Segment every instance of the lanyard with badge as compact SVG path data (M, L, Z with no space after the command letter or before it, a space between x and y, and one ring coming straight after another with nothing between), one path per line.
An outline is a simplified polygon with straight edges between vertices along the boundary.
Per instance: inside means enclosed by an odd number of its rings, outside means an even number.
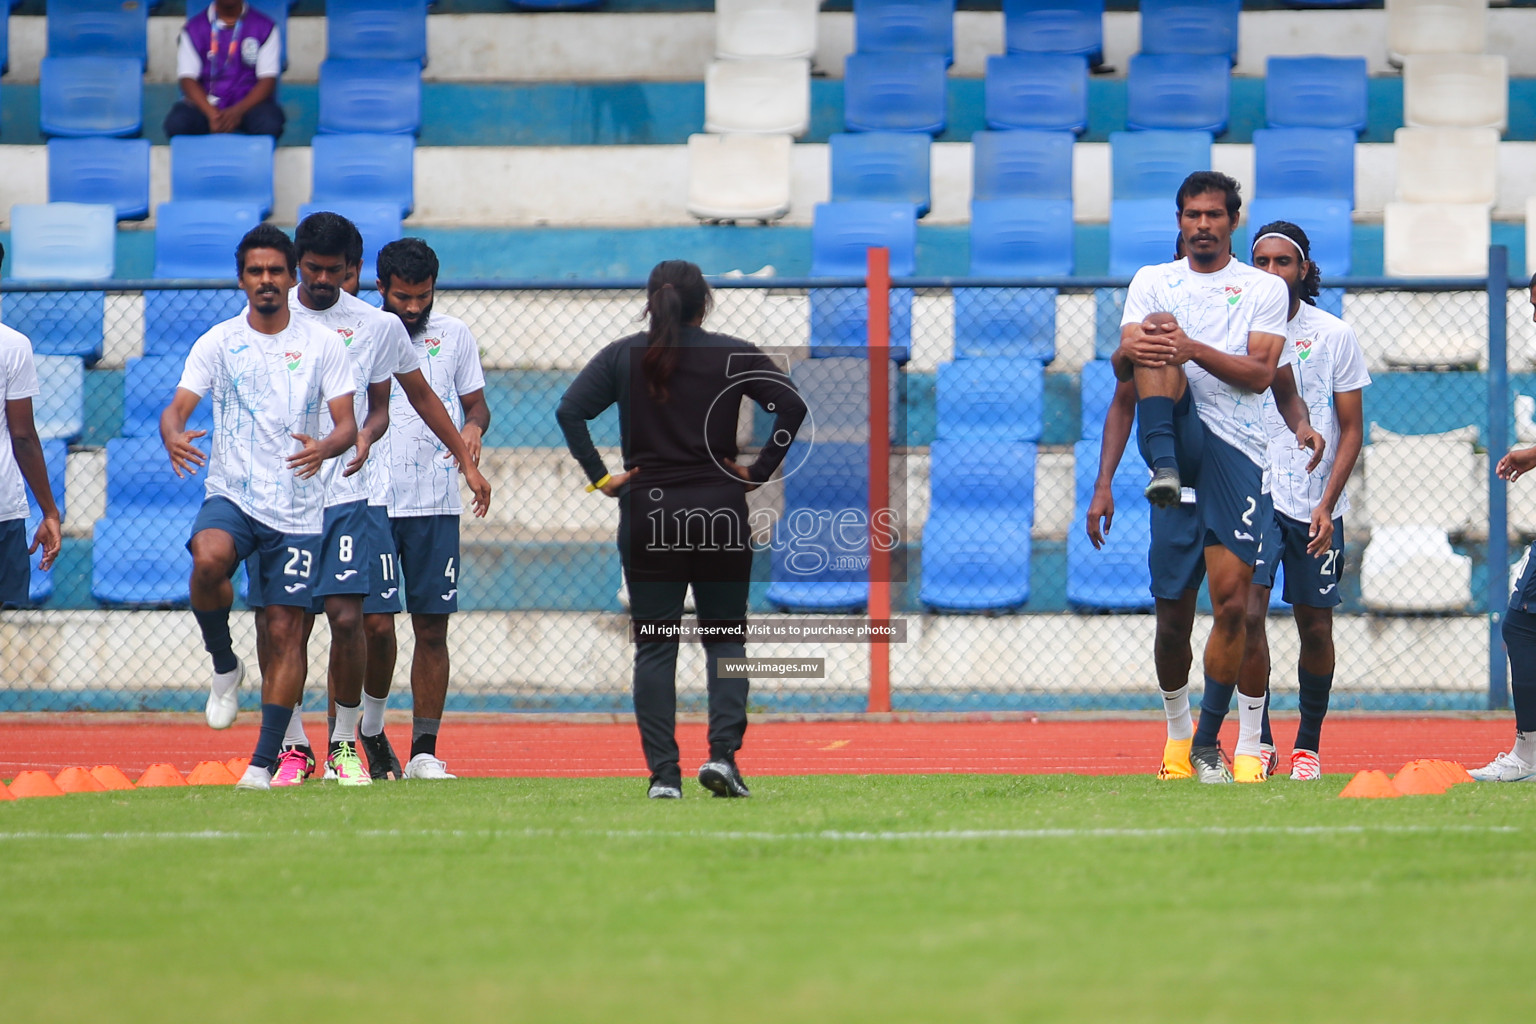
M212 89L228 66L236 57L240 42L240 31L243 21L243 14L236 20L230 31L229 44L221 55L219 40L221 30L216 14L213 19L214 23L210 36L210 45L207 57L209 64L209 88ZM220 98L210 96L210 100L217 105Z

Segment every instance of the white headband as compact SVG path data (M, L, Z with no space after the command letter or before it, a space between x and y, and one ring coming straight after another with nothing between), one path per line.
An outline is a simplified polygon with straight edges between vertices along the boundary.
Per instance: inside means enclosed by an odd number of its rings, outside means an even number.
M1281 239L1289 243L1296 248L1298 253L1304 260L1306 257L1299 243L1288 235L1280 232L1269 232L1259 236L1253 241L1250 252L1256 249L1258 244L1267 239Z

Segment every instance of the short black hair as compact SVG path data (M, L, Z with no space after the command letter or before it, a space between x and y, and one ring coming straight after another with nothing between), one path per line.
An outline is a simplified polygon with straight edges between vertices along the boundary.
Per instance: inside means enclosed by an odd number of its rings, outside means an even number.
M1225 204L1229 217L1235 224L1242 205L1239 183L1229 175L1213 171L1197 171L1190 174L1181 185L1176 196L1176 206L1181 213L1187 200L1196 196L1209 192L1222 192L1225 197Z
M380 250L377 259L377 277L386 290L396 278L412 285L430 281L435 283L440 268L437 255L422 238L407 237L389 243Z
M1529 283L1528 288L1532 289L1536 289L1536 273L1533 273ZM0 246L0 260L3 260L3 255L4 253L3 246Z
M237 264L237 278L243 273L246 255L249 251L256 248L271 248L283 254L290 274L296 272L297 256L295 247L288 235L274 225L261 223L246 233L241 240L236 250Z
M363 242L359 231L353 222L341 215L330 211L319 211L311 214L298 224L295 233L294 240L297 256L301 259L307 253L331 256L341 255L347 265L361 265L363 251Z

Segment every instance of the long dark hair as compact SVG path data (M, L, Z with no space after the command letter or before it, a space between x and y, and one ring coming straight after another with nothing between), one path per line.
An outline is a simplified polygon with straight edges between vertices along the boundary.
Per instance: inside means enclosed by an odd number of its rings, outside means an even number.
M1283 235L1293 241L1297 246L1303 259L1307 262L1308 268L1301 282L1300 297L1310 305L1316 305L1315 299L1320 290L1320 272L1316 262L1311 260L1309 239L1304 230L1294 223L1283 221L1276 221L1266 224L1254 231L1255 246L1258 239L1267 234L1276 233Z
M646 314L649 319L647 350L642 361L649 394L660 403L668 399L667 385L677 364L682 328L708 314L712 306L712 293L698 265L682 260L666 260L654 266L648 280Z

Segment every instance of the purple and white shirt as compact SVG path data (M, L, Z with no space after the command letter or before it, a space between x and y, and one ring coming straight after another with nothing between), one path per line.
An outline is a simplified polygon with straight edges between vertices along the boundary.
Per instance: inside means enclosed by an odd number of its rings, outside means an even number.
M281 61L281 34L271 19L247 4L233 26L226 26L217 19L215 7L211 4L204 13L189 17L180 34L177 55L177 78L195 78L205 89L212 105L223 108L238 103L255 87L258 79L278 77Z

